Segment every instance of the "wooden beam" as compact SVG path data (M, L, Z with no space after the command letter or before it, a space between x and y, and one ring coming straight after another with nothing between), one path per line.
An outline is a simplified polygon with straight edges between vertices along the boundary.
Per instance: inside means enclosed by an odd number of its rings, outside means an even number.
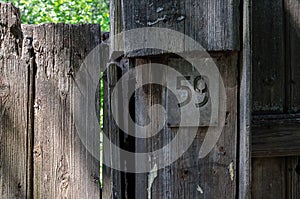
M111 33L117 33L121 26L123 31L130 30L138 28L151 27L168 28L182 33L192 38L203 46L203 48L209 51L236 51L240 49L240 35L239 28L240 24L239 1L237 0L226 0L222 1L214 0L197 1L185 0L139 1L141 0L111 0L112 10L112 28ZM124 52L132 57L143 56L154 54L161 54L162 52L158 51L140 50L136 52ZM178 53L186 51L184 48L178 49ZM120 20L120 16L122 16L122 20Z
M300 155L300 114L289 114L287 115L273 115L255 116L253 117L252 138L252 157L260 157L283 156L291 156Z

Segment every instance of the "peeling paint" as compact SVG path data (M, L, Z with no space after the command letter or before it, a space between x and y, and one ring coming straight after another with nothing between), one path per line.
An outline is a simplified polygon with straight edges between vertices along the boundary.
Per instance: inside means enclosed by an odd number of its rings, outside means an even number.
M152 196L151 193L152 186L154 181L157 176L157 165L156 163L150 172L149 171L148 180L148 186L147 190L148 194L148 199L151 199Z
M178 23L179 22L184 20L185 18L185 16L181 16L177 18Z
M233 163L232 161L228 167L229 172L231 180L232 182L234 179L234 174Z
M197 191L201 193L202 195L204 193L202 187L201 189L200 185L197 185Z
M159 13L165 9L161 7L158 7L156 10L157 13Z
M159 18L152 22L147 22L147 23L148 26L152 26L160 22L161 21L162 21L166 20L167 16L165 14L163 17Z

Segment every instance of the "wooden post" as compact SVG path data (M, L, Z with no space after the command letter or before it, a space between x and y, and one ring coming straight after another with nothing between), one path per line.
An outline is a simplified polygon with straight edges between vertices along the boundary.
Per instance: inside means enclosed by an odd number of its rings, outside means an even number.
M100 168L98 158L92 156L81 142L75 126L74 115L75 102L73 89L76 85L75 78L81 64L90 51L101 42L100 25L68 25L62 24L26 25L21 27L19 11L10 4L0 3L0 34L1 38L0 61L0 100L1 104L0 133L0 194L4 198L100 198L99 172ZM92 139L99 141L99 134Z
M112 186L123 191L121 193L132 192L135 198L150 198L154 199L163 198L250 198L250 177L250 142L249 138L250 126L250 111L249 86L250 82L249 78L251 65L249 33L249 5L246 1L242 15L239 8L239 1L234 0L222 1L191 1L187 0L181 1L177 0L153 2L143 1L111 0L112 22L111 38L121 31L126 31L138 28L153 27L166 28L180 32L190 37L203 46L218 68L224 84L227 97L226 122L222 133L217 143L209 154L203 159L199 159L198 154L208 126L201 126L192 145L178 160L154 173L141 173L135 175L135 180L121 179L122 183L111 178ZM130 47L136 43L134 38L124 37L124 57L129 60L131 66L137 67L143 64L153 65L158 63L170 66L182 72L193 74L189 63L179 56L158 50L148 49L142 49L131 51ZM144 113L152 104L160 104L165 107L168 113L169 102L168 98L170 94L167 90L154 85L148 85L136 91L134 116L136 121L145 122L151 117L160 120L155 112ZM130 149L137 152L154 150L167 144L174 138L179 127L166 125L154 138L145 140L137 139ZM184 44L173 53L190 57L204 56L197 52L189 52ZM146 71L136 74L136 82L150 80L154 75ZM134 185L135 188L118 186L120 184ZM186 128L187 135L194 127L190 126ZM126 195L122 195L117 198L126 198ZM171 41L175 44L183 41ZM162 79L165 73L161 71ZM243 28L240 32L240 23ZM149 42L146 37L144 41ZM246 105L244 109L239 108Z
M32 157L32 149L33 123L32 118L33 102L32 95L33 83L32 79L33 75L33 68L29 41L24 38L21 30L20 13L12 4L0 3L0 39L1 37L0 58L0 117L0 194L2 198L32 198L32 192L33 188L32 179L32 170L33 166Z
M36 26L24 26L24 32L26 37L32 37L36 68L35 81L34 126L34 197L39 198L43 197L50 198L60 197L63 198L99 198L100 193L99 174L100 167L98 159L89 153L81 141L78 134L75 126L74 115L76 102L73 91L76 85L75 78L80 66L84 59L91 50L100 43L100 27L91 25L81 25L47 24ZM93 139L100 141L99 135Z

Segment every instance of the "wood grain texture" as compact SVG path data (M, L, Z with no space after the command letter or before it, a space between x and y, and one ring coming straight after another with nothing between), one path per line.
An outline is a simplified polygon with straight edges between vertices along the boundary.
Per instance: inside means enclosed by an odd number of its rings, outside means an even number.
M110 168L104 165L103 174L103 198L113 198L117 199L130 198L134 198L134 192L132 191L134 188L134 180L132 181L134 174L124 172L126 165L134 164L134 161L130 161L126 159L128 157L120 156L120 151L116 150L111 150L113 144L125 150L134 151L134 142L132 142L133 137L126 134L120 129L116 122L116 117L121 118L120 121L125 125L127 125L123 122L127 120L123 117L129 117L124 111L124 106L129 106L128 85L123 83L120 89L115 96L116 98L112 99L112 94L115 87L122 75L126 73L129 69L128 62L124 59L120 59L113 64L110 64L106 72L105 79L106 79L105 86L106 90L105 91L105 109L106 111L104 120L105 134L109 141L104 143L103 155L107 162L113 162L114 167L120 168L119 170L115 168ZM112 106L116 106L116 110L119 111L113 115L112 110ZM133 107L130 111L135 109Z
M237 166L237 122L237 91L238 87L237 70L237 53L210 53L219 68L221 74L226 88L227 96L227 115L226 124L219 140L211 152L203 159L198 158L200 148L206 133L207 127L199 128L196 138L190 148L176 161L170 165L159 170L155 179L151 187L149 187L149 173L136 175L136 198L150 198L154 199L167 198L177 199L186 198L236 198ZM159 103L167 107L167 102L166 97L168 93L166 90L161 88L156 85L150 85L139 92L136 97L136 108L143 110L147 110L151 105ZM156 150L169 143L175 136L177 132L177 128L170 128L166 127L151 139L136 141L136 150L143 151L151 151ZM135 64L154 63L168 63L168 56L143 59L137 59ZM137 78L146 82L148 78L152 78L150 72L145 72L142 74L138 74ZM148 118L144 111L139 111L136 116L139 120L144 121ZM155 119L160 120L156 112L149 112L150 116ZM188 134L191 128L186 127L186 133ZM162 71L162 79L165 73ZM166 152L165 156L171 155ZM179 141L184 143L184 140Z
M300 164L299 157L273 157L269 158L253 158L253 173L252 180L254 185L252 189L252 199L258 199L269 198L280 199L284 198L287 199L297 199L299 196L299 174Z
M297 0L285 0L284 3L285 7L286 29L286 63L287 67L286 76L288 77L287 84L288 88L286 89L290 92L287 92L287 107L288 111L293 112L300 112L300 94L299 90L300 80L300 56L299 58L300 48L299 44L300 42L300 2Z
M286 185L286 180L285 182L286 174L286 165L285 161L286 161L284 157L280 158L257 158L253 159L253 166L252 164L253 171L252 183L256 186L252 186L252 199L260 199L267 198L278 199L287 198L285 189Z
M2 198L12 199L23 198L100 198L99 175L99 161L90 155L81 142L75 128L73 112L75 104L73 89L75 85L74 78L85 56L101 41L100 25L80 25L48 24L35 26L31 25L25 25L21 27L20 14L18 10L10 4L0 3L0 32L1 38L0 43L1 47L0 54L0 108L1 112L0 125L0 191ZM98 140L99 136L95 136L94 140Z
M282 0L265 0L267 1L253 0L253 13L252 17L253 27L253 31L252 35L253 41L253 85L253 111L258 113L267 112L272 112L281 113L284 111L285 103L285 53L284 42L285 38L284 29L284 12Z
M32 66L30 51L30 43L25 37L24 41L21 29L20 15L19 10L10 4L0 3L0 80L0 161L0 192L1 198L14 199L32 198L32 184L31 182L32 176L32 119L30 115L32 112L32 98L30 97L32 90Z
M299 0L259 1L255 0L253 3L253 61L253 111L255 112L252 123L252 157L258 157L253 159L253 171L252 194L253 198L284 198L293 199L299 197L299 177L297 170L299 164L298 160L300 139L299 134L300 125L299 120L299 65L299 20Z
M113 28L119 28L120 22L119 16L122 16L122 30L128 30L145 27L155 27L166 28L178 31L189 36L202 45L205 49L213 51L230 50L239 50L239 1L235 0L217 1L213 0L195 1L189 0L179 1L181 0L161 1L144 1L112 0L114 17L112 19L112 32L116 32ZM130 56L138 56L150 54L162 53L158 51L140 51L135 53L130 53ZM184 52L184 49L178 49L178 52ZM119 10L118 15L114 15L117 10Z
M84 58L96 45L100 43L100 30L99 26L87 25L82 25L47 24L36 26L24 26L24 28L33 40L33 47L36 67L35 84L34 117L34 198L100 198L99 175L99 161L90 154L81 142L75 127L73 114L75 102L73 91L75 85L74 78ZM99 140L97 136L94 138Z
M296 199L299 197L300 193L300 185L299 187L300 179L300 158L299 156L297 157L288 157L286 161L287 177L287 198L290 199Z
M117 69L118 69L116 65L111 65L108 69L105 74L105 78L106 80L104 84L105 85L104 96L104 136L107 136L110 141L109 143L103 143L104 146L103 151L103 156L104 160L110 160L110 158L115 158L111 160L113 161L117 159L120 159L120 155L110 151L110 147L111 143L119 145L120 141L119 134L119 130L113 118L111 107L111 95L113 88L117 81L119 77ZM110 168L104 165L102 170L103 174L103 198L113 198L120 199L122 194L122 189L121 182L122 184L121 176L121 172Z
M252 1L246 0L243 3L243 29L242 50L241 57L240 82L240 87L239 122L239 161L239 198L251 199L251 133L252 99L252 81L252 42L251 33L252 27L251 23L252 9Z
M283 156L289 156L300 155L300 129L299 114L291 114L287 115L273 115L255 116L253 117L252 140L252 156L257 157Z

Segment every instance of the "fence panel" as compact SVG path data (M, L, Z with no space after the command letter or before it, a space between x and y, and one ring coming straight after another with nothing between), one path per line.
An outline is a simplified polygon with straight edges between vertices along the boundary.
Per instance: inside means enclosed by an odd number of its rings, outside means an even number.
M82 143L76 129L74 118L74 109L76 102L73 89L76 85L75 78L81 64L90 51L101 42L100 25L73 25L59 24L25 25L21 27L19 11L10 4L0 3L1 12L0 23L1 35L0 82L1 86L0 151L1 160L0 165L0 192L4 198L100 198L99 172L100 170L99 159L92 156ZM94 140L99 140L99 135L95 135Z

